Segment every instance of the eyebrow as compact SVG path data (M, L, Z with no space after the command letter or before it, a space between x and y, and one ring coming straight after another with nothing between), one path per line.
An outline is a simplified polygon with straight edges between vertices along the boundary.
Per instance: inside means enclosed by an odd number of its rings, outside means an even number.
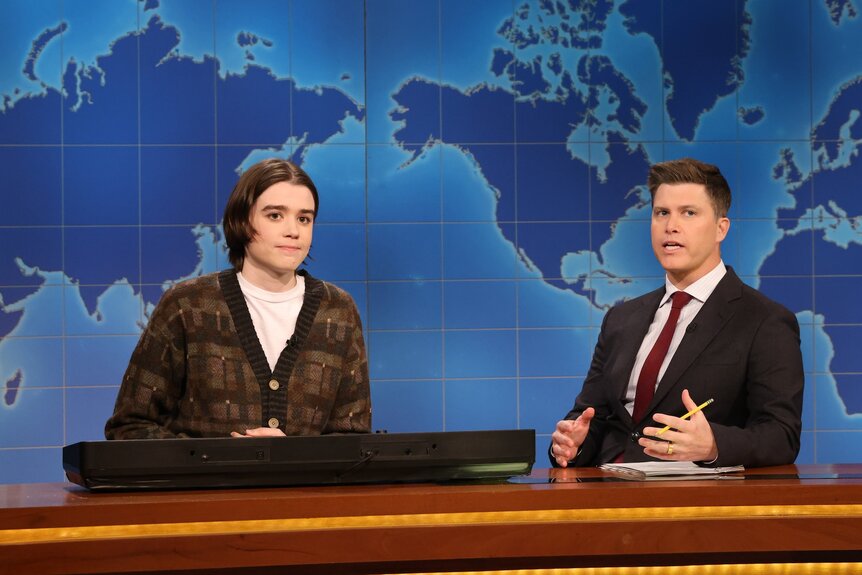
M276 211L285 212L290 211L288 207L284 205L266 205L261 208L261 211ZM313 209L300 209L298 213L305 214L313 214L315 213Z
M677 209L700 209L702 206L691 204L686 205L678 206ZM671 207L662 205L654 204L653 208L658 209L671 210Z

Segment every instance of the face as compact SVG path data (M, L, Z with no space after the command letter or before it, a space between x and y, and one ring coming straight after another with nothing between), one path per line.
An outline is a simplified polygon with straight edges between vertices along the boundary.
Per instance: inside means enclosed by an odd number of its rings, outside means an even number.
M652 245L655 255L671 281L677 288L682 289L695 282L715 267L720 261L720 244L726 236L730 223L727 217L718 217L706 191L705 185L700 184L685 183L681 184L661 184L654 195L651 228Z
M294 286L295 271L307 256L311 245L314 219L314 201L311 191L306 187L286 182L279 182L269 187L258 197L251 210L250 221L256 234L246 246L242 274L252 284L269 291L283 291Z

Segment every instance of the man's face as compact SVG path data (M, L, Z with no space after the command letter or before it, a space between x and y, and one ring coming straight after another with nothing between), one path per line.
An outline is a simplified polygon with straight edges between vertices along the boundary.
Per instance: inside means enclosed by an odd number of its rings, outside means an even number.
M726 236L730 223L726 217L718 217L706 191L705 186L701 184L684 183L680 184L662 184L656 191L653 201L651 232L653 250L660 264L666 271L672 283L679 289L683 289L699 279L714 268L720 261L720 243Z
M258 198L252 207L250 215L251 224L256 233L245 249L245 258L242 270L243 276L256 286L271 291L279 291L290 287L296 270L306 257L311 246L314 218L314 200L311 192L307 187L286 182L278 182L265 190Z

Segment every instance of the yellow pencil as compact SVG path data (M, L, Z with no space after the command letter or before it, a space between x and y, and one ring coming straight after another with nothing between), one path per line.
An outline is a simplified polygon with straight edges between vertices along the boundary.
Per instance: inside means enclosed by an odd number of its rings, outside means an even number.
M711 398L682 416L681 419L687 419L694 414L703 409L715 400ZM657 436L662 434L671 428L671 426L667 425L655 434Z

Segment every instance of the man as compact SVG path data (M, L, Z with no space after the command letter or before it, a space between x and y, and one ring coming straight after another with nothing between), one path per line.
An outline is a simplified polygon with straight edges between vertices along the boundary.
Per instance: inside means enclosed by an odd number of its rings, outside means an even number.
M653 165L647 182L652 198L651 237L654 254L666 272L665 287L614 307L605 316L588 375L572 410L556 426L550 449L551 462L557 466L592 466L613 461L682 460L717 466L742 465L749 467L789 464L795 460L800 445L803 374L798 323L791 312L746 285L722 261L719 247L729 231L730 188L718 168L689 158ZM715 401L686 420L680 416L711 398ZM659 428L667 425L672 428L658 436Z
M342 432L370 432L371 416L368 367L359 314L349 294L298 269L308 254L319 201L316 187L305 172L288 161L273 158L254 165L241 176L227 203L223 224L232 269L183 282L168 290L157 305L133 354L105 431L107 439L131 439L192 437L303 435Z

